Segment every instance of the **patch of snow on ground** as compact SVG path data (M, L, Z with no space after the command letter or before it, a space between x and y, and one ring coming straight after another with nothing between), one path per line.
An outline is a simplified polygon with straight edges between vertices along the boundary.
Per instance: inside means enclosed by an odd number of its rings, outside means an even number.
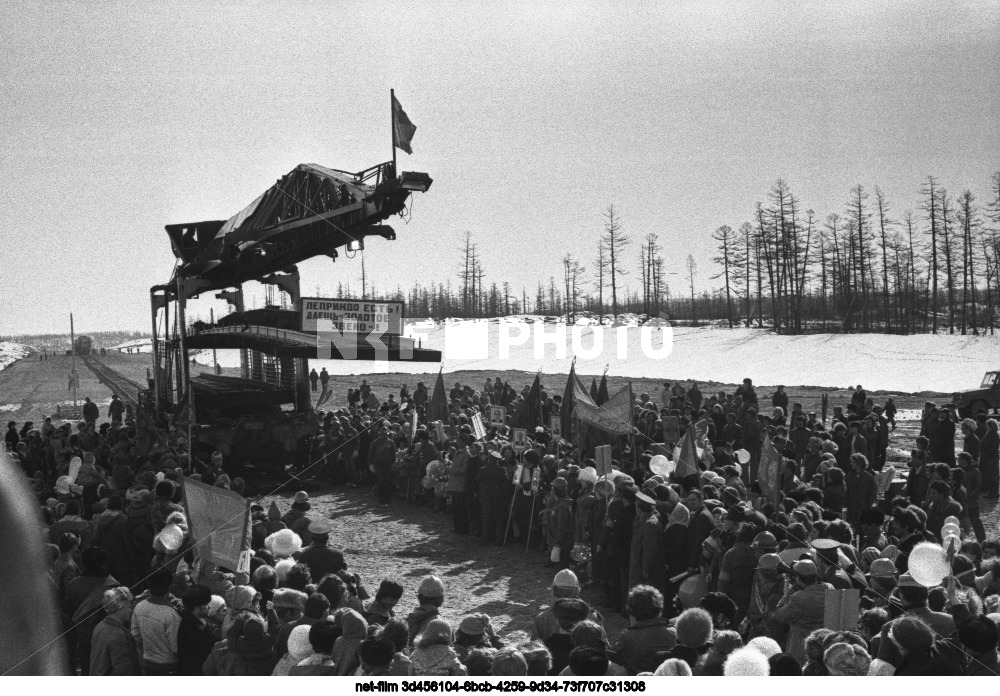
M759 329L706 327L640 328L636 315L618 317L624 328L582 324L570 331L562 320L546 322L543 316L523 315L500 322L453 320L439 322L424 319L408 327L408 331L422 348L442 350L444 372L471 370L568 373L573 357L573 333L578 333L581 350L575 368L582 375L601 375L606 365L611 376L669 380L698 380L733 384L749 376L755 384L771 386L779 384L839 388L860 384L867 390L887 390L912 393L926 391L949 393L979 386L984 372L1000 368L1000 337L947 335L825 334L786 336ZM434 363L310 360L310 366L340 375L383 373L428 373L439 369ZM564 356L557 356L553 341L540 346L536 356L535 331L554 338L561 331ZM672 337L670 353L655 358L645 354L642 347L644 331L653 351L660 349L665 338ZM223 367L239 367L239 350L218 350L219 361ZM521 320L528 326L525 343L514 345L519 333L513 326ZM588 357L598 332L603 337L603 350ZM508 357L500 357L501 331L510 344ZM211 364L211 351L199 351L197 361L204 365ZM485 341L465 332L469 328L487 331ZM485 356L468 356L470 346L485 350Z
M19 344L5 341L0 343L0 370L4 369L15 361L25 357L30 353L30 349L26 346Z
M141 338L125 342L112 347L108 350L118 350L125 353L127 349L131 348L133 354L138 353L152 353L152 338Z

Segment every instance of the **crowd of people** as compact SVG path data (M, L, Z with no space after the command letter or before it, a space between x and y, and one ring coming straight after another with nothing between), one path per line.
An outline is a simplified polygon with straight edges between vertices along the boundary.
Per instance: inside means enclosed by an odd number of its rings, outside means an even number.
M276 501L252 506L252 555L247 573L197 562L181 498L181 476L242 493L245 485L216 452L204 460L175 432L155 451L137 454L134 423L9 424L5 443L34 487L45 523L53 591L63 616L68 673L172 675L712 675L997 675L1000 613L1000 540L980 519L981 500L996 500L1000 473L998 423L984 412L961 420L952 405L926 404L904 479L894 479L887 452L897 409L891 399L879 406L858 386L848 404L808 414L779 387L764 408L749 378L732 393L703 394L697 385L665 384L660 394L639 394L633 405L633 435L598 438L613 449L610 470L599 471L594 452L571 444L572 434L555 431L563 400L541 389L533 427L524 446L514 443L512 420L532 390L516 391L498 377L478 389L457 383L448 394L447 419L429 421L430 390L422 382L381 399L364 380L342 407L319 413L308 467L330 484L367 489L385 506L400 498L451 515L455 535L477 535L483 544L517 544L536 551L540 572L554 573L551 604L535 619L530 640L513 643L498 634L496 617L473 613L452 624L440 617L449 592L444 579L427 575L411 598L398 578L361 578L335 544L336 528L311 510L308 492L299 491L283 511ZM923 542L946 543L953 522L963 540L947 557L952 571L935 585L909 565L910 554ZM826 596L829 589L859 590L861 611L856 625L827 627ZM697 435L697 473L679 473L670 423ZM778 489L765 491L757 477L766 441L781 455ZM630 623L618 636L606 635L604 618L619 611ZM489 406L504 405L507 423L488 423Z

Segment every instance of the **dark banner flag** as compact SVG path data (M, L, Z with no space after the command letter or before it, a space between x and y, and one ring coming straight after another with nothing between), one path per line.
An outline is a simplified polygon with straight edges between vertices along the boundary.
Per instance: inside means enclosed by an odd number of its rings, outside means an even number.
M188 523L195 554L203 560L236 572L249 572L249 552L251 531L249 501L237 493L185 477L182 481L184 500Z

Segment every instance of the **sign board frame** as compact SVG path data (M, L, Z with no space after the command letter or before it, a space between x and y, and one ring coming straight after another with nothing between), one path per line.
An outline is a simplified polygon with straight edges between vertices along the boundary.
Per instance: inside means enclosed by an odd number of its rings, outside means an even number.
M516 453L520 453L528 448L527 434L527 430L523 428L514 428L512 432L513 432L512 446Z
M502 427L506 425L506 409L504 406L492 405L489 408L489 423L490 427Z
M676 416L665 416L662 418L664 442L675 444L680 442L680 427L679 418Z
M405 303L401 301L368 300L353 298L336 298L302 297L299 314L302 332L314 332L318 331L317 322L326 319L332 322L332 328L343 333L378 334L393 336L402 335L405 312Z
M612 454L610 445L600 445L595 448L595 466L599 478L604 477L610 474L612 470Z

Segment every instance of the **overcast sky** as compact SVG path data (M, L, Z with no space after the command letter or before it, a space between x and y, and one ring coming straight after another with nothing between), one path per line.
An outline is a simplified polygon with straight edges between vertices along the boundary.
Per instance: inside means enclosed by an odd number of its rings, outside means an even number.
M435 180L429 193L415 195L409 225L395 217L396 242L370 241L366 254L369 279L382 288L457 279L461 234L468 229L480 245L488 280L528 286L561 274L561 256L570 251L592 269L605 206L614 202L634 243L653 231L661 236L669 271L680 272L688 252L701 264L699 284L709 286L712 230L746 220L778 176L820 217L843 211L852 185L882 186L896 215L919 204L919 186L930 173L954 194L968 188L985 200L991 172L1000 169L1000 2L608 2L421 2L171 3L7 3L0 31L0 71L5 89L0 103L2 258L0 277L0 334L63 331L73 310L80 330L149 328L148 286L167 280L174 260L163 225L232 216L297 164L308 161L354 172L390 158L389 87L418 127L412 157L400 152L401 168L428 172ZM332 295L339 280L360 290L360 264L342 258L302 263L304 290ZM629 251L629 282L638 286L637 247Z

